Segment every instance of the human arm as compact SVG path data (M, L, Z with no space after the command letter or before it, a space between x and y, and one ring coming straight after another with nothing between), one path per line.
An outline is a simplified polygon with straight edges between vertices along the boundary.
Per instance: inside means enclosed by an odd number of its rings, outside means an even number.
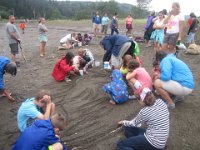
M135 118L130 121L126 120L119 121L118 123L119 125L123 125L127 127L136 127L141 125L141 123L143 123L147 121L148 120L147 116L143 113L143 110L141 110Z
M126 80L129 80L135 77L136 75L136 73L134 71L132 72L127 73L126 78Z
M163 23L166 24L168 23L172 15L171 11L168 16L165 18Z
M14 39L18 42L20 41L19 37L18 37L16 29L12 26L9 25L7 28L7 33Z
M66 64L66 60L65 59L61 61L60 64L60 69L61 69L67 74L74 69L74 67L68 64Z
M183 36L182 34L184 29L184 23L185 25L184 21L180 20L182 21L179 21L179 34L178 41L182 41L181 40Z

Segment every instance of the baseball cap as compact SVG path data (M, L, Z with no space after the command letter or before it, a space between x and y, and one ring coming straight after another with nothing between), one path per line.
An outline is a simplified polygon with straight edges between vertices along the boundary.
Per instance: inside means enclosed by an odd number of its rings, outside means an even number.
M143 89L140 95L140 98L143 102L145 98L147 93L148 93L152 91L148 88L143 88Z

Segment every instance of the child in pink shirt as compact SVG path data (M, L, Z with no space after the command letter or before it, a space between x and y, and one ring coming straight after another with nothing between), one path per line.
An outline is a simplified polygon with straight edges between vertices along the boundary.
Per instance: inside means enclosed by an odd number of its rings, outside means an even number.
M139 95L141 92L143 88L147 88L152 89L152 80L149 74L145 69L146 68L140 67L139 62L135 60L131 60L128 65L129 72L128 73L126 76L126 80L127 80L130 86L134 91L135 96Z

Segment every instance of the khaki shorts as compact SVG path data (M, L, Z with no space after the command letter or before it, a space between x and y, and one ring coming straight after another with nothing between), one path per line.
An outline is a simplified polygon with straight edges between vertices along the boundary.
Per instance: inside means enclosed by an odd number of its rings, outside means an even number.
M95 30L100 30L101 28L101 24L94 24L96 23L92 24L95 26L93 26Z
M193 90L183 86L179 83L175 81L171 80L167 81L164 81L160 80L162 85L162 88L171 94L175 95L176 96L185 96L191 93Z
M18 43L11 43L13 44L9 44L11 50L11 54L13 54L14 55L19 53L18 48Z

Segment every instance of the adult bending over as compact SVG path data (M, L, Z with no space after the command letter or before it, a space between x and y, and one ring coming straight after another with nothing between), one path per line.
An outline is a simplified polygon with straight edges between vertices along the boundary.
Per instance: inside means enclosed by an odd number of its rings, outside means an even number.
M160 65L160 73L154 83L154 86L156 90L161 96L168 104L168 108L171 109L175 108L175 106L174 102L176 102L175 100L173 101L169 94L171 94L175 96L184 96L190 94L193 90L195 85L192 73L188 66L181 60L177 58L176 57L174 54L169 54L167 55L165 51L160 51L156 53L156 59Z
M122 64L122 57L127 54L130 54L132 57L134 52L134 47L135 45L133 41L127 37L122 35L111 35L103 38L103 39L100 43L100 44L106 52L105 53L103 57L103 62L112 60L111 61L111 66L113 66L115 68L120 68Z
M169 132L169 112L165 103L160 99L155 99L149 88L144 88L141 93L139 103L142 107L142 108L138 114L133 120L129 121L125 120L118 122L119 125L124 125L125 135L127 139L121 140L123 141L118 142L117 146L117 150L159 150L164 149L165 146L168 138ZM145 123L147 127L146 129L139 127L141 123Z

